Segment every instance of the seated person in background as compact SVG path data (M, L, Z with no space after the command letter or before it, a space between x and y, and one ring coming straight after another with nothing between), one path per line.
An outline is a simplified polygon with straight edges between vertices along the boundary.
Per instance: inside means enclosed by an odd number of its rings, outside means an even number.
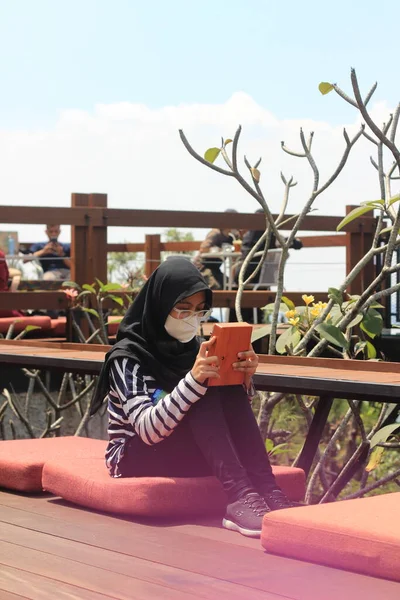
M249 230L244 234L242 242L241 251L242 255L240 259L235 265L234 279L237 284L238 280L238 277L240 269L246 257L264 233L264 230ZM260 257L255 257L247 267L244 279L247 279L255 270L259 262ZM291 248L298 250L303 247L301 240L294 238ZM280 248L276 243L276 239L274 234L271 234L269 249ZM251 280L252 284L258 282L259 278L259 273ZM266 245L261 245L258 251L263 251L265 246ZM263 209L258 209L255 213L263 213Z
M60 225L46 225L46 231L49 241L40 243L33 244L30 249L31 257L27 257L23 260L29 260L33 257L37 257L43 270L43 279L48 281L51 280L66 280L70 278L70 268L71 264L70 255L70 244L57 242L61 231Z
M238 231L227 228L228 229L212 229L207 235L205 239L201 244L198 254L193 258L193 262L200 271L211 289L223 289L223 275L221 271L222 260L217 257L212 257L202 258L202 254L207 254L213 251L213 247L221 251L223 244L228 244L232 245L235 240L241 237ZM227 209L223 212L238 212L234 209Z
M6 261L5 254L0 250L0 292L5 292L9 291L9 284L10 276L8 266ZM0 310L0 318L19 317L24 316L19 311L9 310Z

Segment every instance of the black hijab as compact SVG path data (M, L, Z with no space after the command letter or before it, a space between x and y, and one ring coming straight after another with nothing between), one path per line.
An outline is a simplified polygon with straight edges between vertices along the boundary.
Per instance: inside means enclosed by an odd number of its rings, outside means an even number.
M163 262L151 275L129 308L119 327L116 343L106 355L91 402L90 414L92 415L99 409L109 390L109 371L112 360L119 357L129 357L140 363L144 370L155 378L157 382L165 391L170 392L192 367L199 349L200 341L197 337L186 343L180 342L169 335L165 329L165 322L174 305L181 300L198 292L204 291L207 308L212 307L212 293L199 271L190 261L182 257L173 257Z

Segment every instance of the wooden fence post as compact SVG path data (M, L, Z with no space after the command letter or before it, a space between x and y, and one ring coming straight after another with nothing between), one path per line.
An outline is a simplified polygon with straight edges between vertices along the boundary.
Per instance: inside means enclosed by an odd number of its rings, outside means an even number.
M71 279L81 285L88 282L87 271L87 261L88 249L87 247L88 237L87 233L88 225L81 226L71 225ZM73 193L71 196L71 207L88 207L89 203L89 194Z
M103 217L103 225L99 226L92 226L89 222L88 233L88 254L86 258L87 262L87 283L91 283L95 281L95 277L103 283L107 283L107 223ZM89 195L89 207L94 208L107 208L107 194L93 193Z
M159 234L146 234L145 239L145 276L149 277L154 270L158 267L161 261L161 239Z
M356 221L358 224L358 231L346 232L346 276L365 255L372 246L374 231L365 231L364 222L367 218L374 219L372 216L370 217L362 217ZM347 288L348 294L360 294L368 287L375 277L374 264L372 259L354 279ZM346 214L349 214L357 206L346 206Z

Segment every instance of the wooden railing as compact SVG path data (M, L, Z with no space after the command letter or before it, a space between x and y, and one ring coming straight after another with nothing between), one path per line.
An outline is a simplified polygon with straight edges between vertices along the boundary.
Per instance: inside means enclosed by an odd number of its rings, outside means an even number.
M107 252L145 252L145 272L148 277L160 263L162 251L193 251L198 249L200 242L162 242L159 234L146 234L144 243L107 244L107 227L192 228L226 228L260 230L264 228L265 220L263 214L251 213L240 213L119 209L107 208L107 194L72 194L71 207L48 207L0 206L2 223L36 224L50 223L71 225L71 278L81 284L94 281L95 277L103 281L107 281ZM301 237L304 247L331 247L344 246L346 250L346 269L348 273L370 246L375 228L375 218L368 214L348 224L342 235L318 235ZM10 294L0 296L0 306L14 308L33 308L40 302L42 308L65 306L65 298L57 292L41 292L40 299L24 298L22 293L17 296ZM314 215L305 216L301 231L334 232L343 217ZM374 278L374 264L370 262L348 288L349 293L360 293ZM274 294L270 292L246 292L244 301L246 306L261 306L274 299ZM218 292L215 296L217 306L232 306L235 292ZM286 292L294 300L303 293ZM326 295L315 292L316 299ZM346 213L354 207L348 205Z

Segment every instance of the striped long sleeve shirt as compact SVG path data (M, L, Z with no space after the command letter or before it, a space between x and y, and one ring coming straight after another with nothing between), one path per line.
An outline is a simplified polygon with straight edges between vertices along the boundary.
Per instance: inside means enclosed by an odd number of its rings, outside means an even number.
M140 365L133 360L125 357L116 359L111 363L110 374L110 388L107 400L108 404L109 422L108 430L109 442L106 452L106 464L111 476L116 477L120 476L118 465L124 453L124 448L127 441L137 434L145 444L153 445L168 437L179 424L192 405L200 399L207 391L207 387L198 383L189 372L169 394L157 387L155 379L151 376L144 373Z

